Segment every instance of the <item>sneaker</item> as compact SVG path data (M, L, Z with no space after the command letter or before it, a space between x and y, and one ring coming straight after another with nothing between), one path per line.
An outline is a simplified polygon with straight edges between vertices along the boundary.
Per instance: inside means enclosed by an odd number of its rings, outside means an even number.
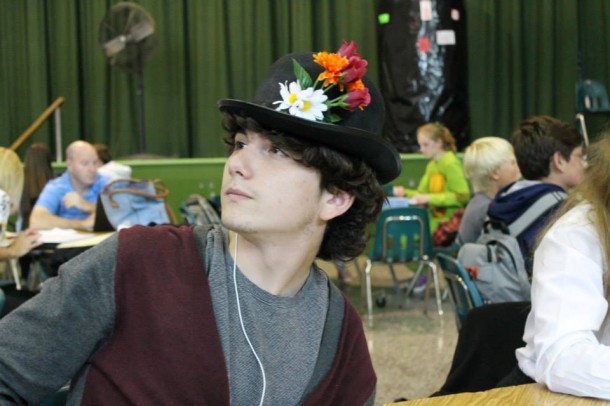
M420 274L420 275L417 280L413 289L412 292L417 295L423 293L427 285L428 279L426 274Z

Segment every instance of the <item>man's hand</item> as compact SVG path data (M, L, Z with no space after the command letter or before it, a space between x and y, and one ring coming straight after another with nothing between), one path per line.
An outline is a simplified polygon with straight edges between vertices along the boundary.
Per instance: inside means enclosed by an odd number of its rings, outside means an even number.
M88 231L92 231L94 226L95 217L95 213L91 213L86 219L82 220L82 226L80 229Z
M420 205L424 206L428 204L429 200L429 195L425 194L419 194L417 195L416 195L411 198L411 201L413 204Z
M84 199L76 192L70 192L66 193L62 200L63 205L67 208L74 207L83 211L91 213L95 211L95 203L90 202Z
M404 197L405 195L405 188L402 186L393 186L393 196L398 197Z

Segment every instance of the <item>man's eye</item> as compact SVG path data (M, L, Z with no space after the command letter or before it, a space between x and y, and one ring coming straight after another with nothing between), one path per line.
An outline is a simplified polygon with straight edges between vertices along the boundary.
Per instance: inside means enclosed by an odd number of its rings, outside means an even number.
M234 150L239 150L244 148L246 144L243 142L239 141L235 141L234 146Z
M277 147L272 147L271 149L272 153L278 155L287 156L287 154L281 149Z

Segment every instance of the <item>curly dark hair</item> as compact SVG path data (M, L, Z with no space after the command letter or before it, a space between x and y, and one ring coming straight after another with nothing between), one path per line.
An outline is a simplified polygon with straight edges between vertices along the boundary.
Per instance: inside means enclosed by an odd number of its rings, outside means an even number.
M325 146L312 143L285 133L264 128L253 118L223 113L223 126L227 133L224 140L231 152L234 147L235 134L248 130L261 134L267 138L276 146L288 152L292 158L306 167L316 169L321 174L320 190L326 190L332 193L342 190L354 196L354 202L347 212L331 220L327 225L322 243L317 254L319 258L326 260L350 260L361 254L365 247L368 238L365 231L366 225L374 221L381 211L385 197L384 190L377 180L374 171L361 159L352 157Z
M568 123L549 116L541 115L531 117L521 122L519 126L512 135L512 142L519 167L524 178L530 180L538 180L548 176L550 172L549 164L553 155L558 152L569 162L573 150L582 145L582 139L575 127Z

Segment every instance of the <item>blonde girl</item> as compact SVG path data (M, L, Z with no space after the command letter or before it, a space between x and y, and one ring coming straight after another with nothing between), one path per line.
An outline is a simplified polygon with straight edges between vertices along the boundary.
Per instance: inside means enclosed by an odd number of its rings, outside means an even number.
M17 213L23 189L24 177L23 167L16 153L6 148L0 147L0 193L3 197L4 205L9 209L1 216L2 230L1 237L3 240L0 246L0 260L14 259L26 254L33 248L39 245L38 238L39 236L37 232L29 230L17 233L14 238L8 239L5 233L9 215Z
M470 198L470 191L468 183L464 175L462 164L455 154L456 148L455 139L447 127L438 122L426 124L417 129L417 138L421 153L430 160L416 190L405 189L401 187L394 187L394 196L408 196L414 204L428 206L431 230L435 229L439 222L449 219L457 209L464 207Z

